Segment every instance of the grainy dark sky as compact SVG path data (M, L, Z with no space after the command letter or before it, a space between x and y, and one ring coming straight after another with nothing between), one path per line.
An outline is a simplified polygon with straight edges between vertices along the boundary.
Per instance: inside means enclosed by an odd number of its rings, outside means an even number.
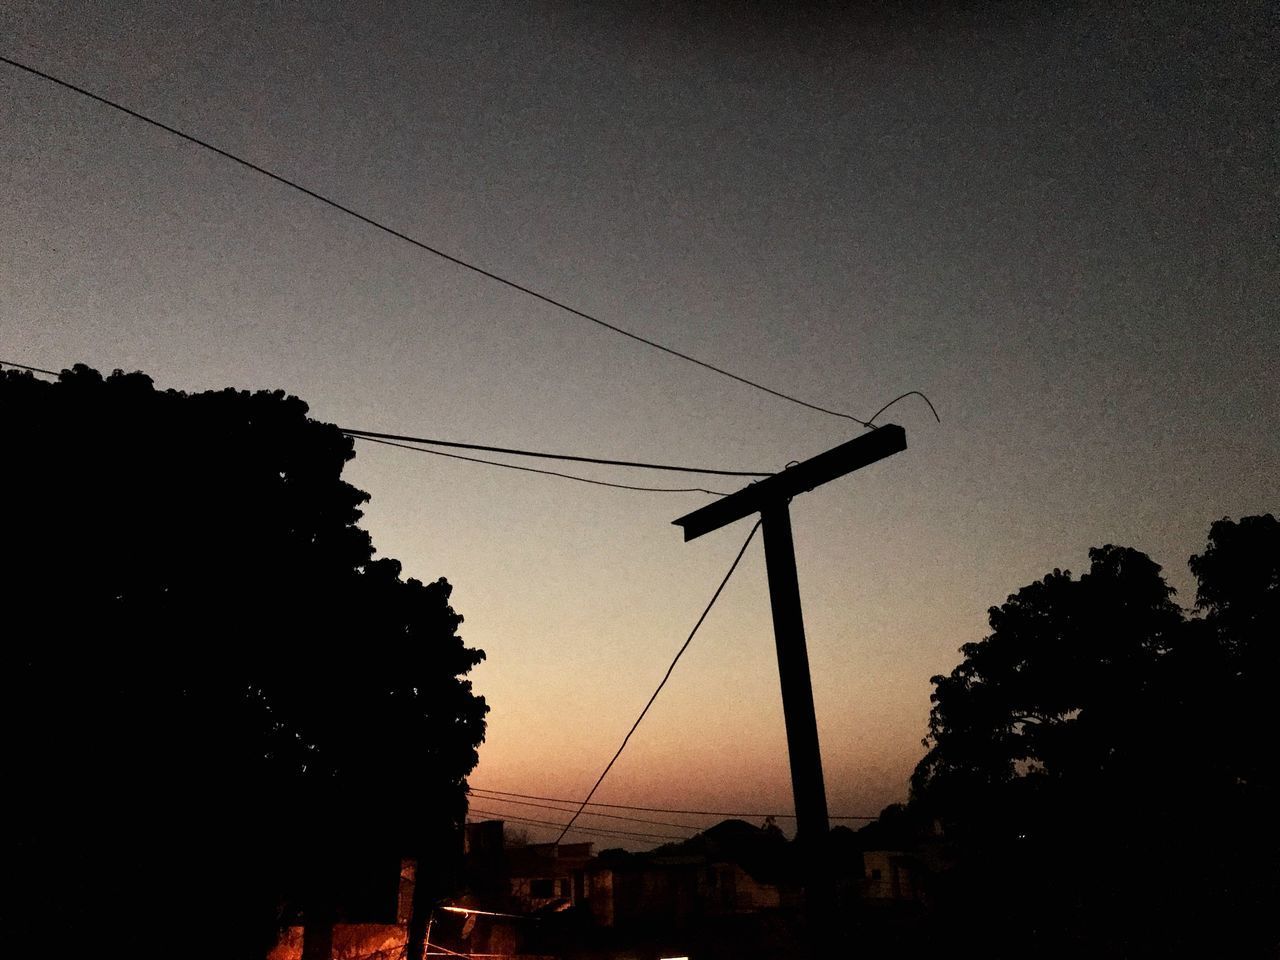
M1190 603L1186 562L1214 518L1276 509L1280 473L1277 14L1270 3L871 4L863 7L588 3L7 3L0 7L0 51L197 134L436 245L638 332L815 402L866 416L905 389L925 389L944 417L938 426L914 399L891 412L908 429L908 452L800 499L792 508L832 812L870 813L903 796L928 713L929 676L957 663L956 647L984 633L986 607L1055 566L1084 569L1089 545L1120 542L1151 552ZM209 154L8 67L0 67L0 356L39 365L145 369L163 386L284 388L307 399L317 417L351 426L607 456L773 469L847 439L852 425L792 406L635 344L437 260ZM583 794L656 683L748 530L743 523L685 546L670 521L706 498L615 491L364 446L349 475L374 497L365 521L378 547L421 578L449 577L468 640L490 655L474 679L494 707L475 785L551 796ZM638 803L790 809L790 790L762 559L755 546L598 799Z

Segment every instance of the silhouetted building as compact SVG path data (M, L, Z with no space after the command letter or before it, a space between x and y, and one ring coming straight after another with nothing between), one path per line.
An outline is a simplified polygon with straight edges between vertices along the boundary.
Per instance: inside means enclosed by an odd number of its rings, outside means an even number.
M680 926L706 919L724 918L773 911L799 903L799 887L793 875L789 844L776 828L758 828L739 820L727 820L686 841L643 854L627 854L617 850L594 860L588 869L587 904L597 925L611 927L659 921Z
M468 889L467 903L490 910L520 914L562 911L571 906L583 904L586 898L586 869L593 856L592 843L555 844L511 844L506 841L504 820L490 820L466 824L464 837L465 873Z
M586 879L588 865L593 856L591 843L556 844L529 844L509 849L507 855L509 870L509 890L512 901L520 912L534 913L547 910L563 910L571 906L583 904L587 898Z
M868 850L863 852L864 881L862 894L866 899L920 902L924 899L923 885L925 873L923 864L916 856L902 851Z
M609 927L656 921L680 926L704 918L738 915L780 908L785 899L778 884L761 880L736 863L714 860L704 855L660 855L594 861L589 868L587 905L596 924Z
M336 906L337 920L333 926L332 955L336 960L358 957L364 960L393 960L403 956L407 941L407 929L417 871L414 860L400 860L398 874L395 862L381 859L346 863L338 871L340 881ZM278 942L268 956L268 960L299 960L302 954L304 930L299 916L297 923L285 927Z

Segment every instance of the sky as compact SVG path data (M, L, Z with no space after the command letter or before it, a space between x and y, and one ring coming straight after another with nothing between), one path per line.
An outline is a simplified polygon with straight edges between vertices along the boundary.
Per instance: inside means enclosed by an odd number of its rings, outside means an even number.
M647 337L804 399L866 418L903 391L924 390L942 418L911 397L881 419L906 427L908 450L795 499L792 516L830 811L867 815L903 798L927 728L931 676L958 664L958 647L985 634L987 608L1056 567L1084 571L1089 547L1114 542L1148 551L1189 605L1195 590L1185 565L1215 518L1276 511L1280 453L1280 188L1277 117L1280 21L1269 3L819 4L543 3L6 3L0 6L0 51L233 151L431 244ZM861 433L855 424L792 405L631 341L446 263L203 150L0 64L0 358L41 366L143 369L162 387L284 389L307 400L315 418L363 429L606 457L774 471ZM745 520L685 545L672 521L711 498L613 490L361 444L345 476L373 496L363 520L380 554L401 559L407 576L451 581L465 639L488 654L472 678L493 709L473 787L555 797L585 796L679 648L751 528ZM596 800L652 806L790 812L790 781L762 550L757 539ZM583 468L592 477L684 486L683 478Z

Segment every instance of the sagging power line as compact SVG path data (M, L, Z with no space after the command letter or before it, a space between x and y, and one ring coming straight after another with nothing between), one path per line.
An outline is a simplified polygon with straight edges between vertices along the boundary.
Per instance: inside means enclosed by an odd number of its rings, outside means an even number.
M668 493L703 493L716 496L722 496L726 494L704 488L673 488L632 485L594 479L576 475L450 453L377 438L355 434L346 434L352 438L446 458L509 469L518 471L556 477L588 484L632 491Z
M632 491L670 493L703 493L714 496L726 496L723 492L700 487L676 488L616 483L577 475L428 449L418 444L491 452L541 459L578 462L589 464L682 473L763 478L772 475L766 472L723 470L647 462L610 459L502 447L480 444L382 433L339 427L340 431L351 438L462 461L557 477L588 484ZM51 370L0 359L0 367L8 366L57 378L60 374Z
M606 321L528 286L486 269L409 235L284 176L200 138L68 81L8 57L0 56L0 62L73 92L209 151L290 188L432 255L564 311L607 330L776 397L817 412L852 421L870 429L875 424L849 414L815 404L715 365Z
M695 816L710 816L732 818L775 818L794 818L795 813L771 812L750 812L659 807L591 801L584 804L589 807L669 814L683 814ZM576 799L551 797L506 791L472 787L470 792L492 794L498 797L513 797L579 806L582 802ZM833 820L861 820L872 821L879 818L875 815L838 815L828 817Z
M577 801L562 801L570 807L527 800L521 800L489 794L482 790L470 790L470 796L483 801L494 803L509 804L571 814ZM696 825L602 812L595 810L584 811L583 816L588 816L630 822L687 829L697 829Z
M941 423L940 418L934 406L929 399L923 392L916 390L911 390L900 395L887 403L876 412L869 420L871 424L883 413L898 402L911 396L919 396L926 404L931 412L935 417L936 422Z
M561 833L560 838L571 828L576 831L608 834L639 839L686 840L690 836L627 830L621 828L576 826L571 822L567 825L563 822L517 815L509 816L500 812L475 808L470 808L469 813L491 818L557 828L565 827L565 831ZM697 828L688 828L695 831Z
M761 478L773 475L767 471L746 471L684 466L638 461L611 459L569 454L562 454L411 436L377 432L348 427L338 427L341 431L354 437L455 448L555 460L661 471L713 475Z
M348 427L339 427L340 431L353 438L405 449L415 452L519 471L552 476L588 484L632 491L667 493L703 493L724 498L725 493L700 487L674 488L619 483L565 473L424 448L430 446L498 453L507 455L637 469L710 475L761 478L773 476L772 472L730 470L565 454L371 431ZM7 366L56 377L61 374L49 369L0 359L0 366ZM936 412L926 396L918 391L909 391L886 404L877 415L908 396L919 395L937 416Z

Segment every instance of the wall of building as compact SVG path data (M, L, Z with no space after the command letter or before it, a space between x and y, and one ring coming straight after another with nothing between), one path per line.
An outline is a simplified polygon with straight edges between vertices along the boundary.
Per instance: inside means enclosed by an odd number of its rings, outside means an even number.
M897 851L863 851L864 873L864 895L870 899L905 900L919 900L921 896L920 884L922 875L918 862L908 854Z
M406 946L406 927L396 924L357 924L339 923L334 926L332 960L398 960L402 957ZM268 960L300 960L302 954L303 926L287 927L279 942L268 956Z

